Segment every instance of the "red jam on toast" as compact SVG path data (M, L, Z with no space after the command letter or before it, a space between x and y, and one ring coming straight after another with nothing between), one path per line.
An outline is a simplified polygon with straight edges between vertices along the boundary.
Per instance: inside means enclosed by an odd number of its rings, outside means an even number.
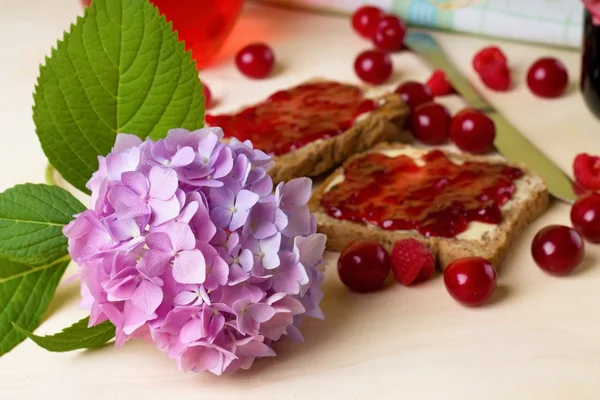
M220 126L227 136L236 138L242 141L251 140L255 147L273 155L281 155L298 149L316 140L329 138L342 134L353 125L358 116L377 108L376 101L366 98L362 89L356 86L329 81L319 81L300 85L293 88L276 92L264 101L233 114L221 115L206 115L206 122L212 126Z
M403 154L392 158L376 151L354 158L344 166L344 180L333 186L322 195L321 204L330 216L338 219L372 224L384 230L416 230L426 237L453 237L467 230L469 222L476 221L498 225L502 220L501 207L512 198L516 190L515 181L524 175L522 170L505 165L475 162L454 163L444 152L434 150L423 154L419 164L412 157Z

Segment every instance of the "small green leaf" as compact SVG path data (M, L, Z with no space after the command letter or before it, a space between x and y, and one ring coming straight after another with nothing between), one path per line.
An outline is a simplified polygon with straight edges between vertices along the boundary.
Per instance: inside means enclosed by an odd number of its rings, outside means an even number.
M33 330L37 327L51 300L58 284L70 260L69 256L65 256L43 265L31 266L6 260L0 259L0 356L8 352L26 337L17 331L11 323L15 323L27 330Z
M174 128L198 129L202 127L204 116L203 93L195 65L165 18L147 0L95 0L57 45L41 68L34 96L33 118L42 147L49 160L68 182L86 192L85 184L98 166L97 156L108 154L118 133L131 133L143 138L157 139L165 136L168 130Z
M81 212L86 209L75 197L65 190L58 187L39 184L25 184L13 187L0 194L0 256L4 257L13 261L33 266L46 264L67 254L67 240L62 233L62 228L73 219L73 215Z
M91 349L100 347L115 337L115 327L109 320L88 329L89 318L87 317L56 334L48 336L38 336L19 326L13 323L15 329L32 340L41 347L49 351L56 352L66 352L81 349Z

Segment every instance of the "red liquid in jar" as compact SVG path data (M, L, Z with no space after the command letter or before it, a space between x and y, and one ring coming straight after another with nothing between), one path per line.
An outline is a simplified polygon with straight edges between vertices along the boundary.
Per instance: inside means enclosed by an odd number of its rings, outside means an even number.
M242 141L252 140L254 147L273 155L280 155L297 149L319 139L325 139L339 135L352 126L359 115L373 110L378 107L375 101L365 98L362 90L356 86L327 81L323 82L307 83L290 89L276 92L265 101L244 109L236 114L224 115L206 115L206 122L212 126L220 126L227 137L235 137Z
M244 0L150 0L168 20L173 23L173 27L178 33L179 39L185 42L186 50L191 50L192 56L196 61L198 68L206 66L218 51L230 32L236 20ZM81 0L85 7L91 5L91 0Z
M402 155L392 158L380 153L369 153L354 159L344 166L344 180L323 194L321 203L330 216L339 219L373 224L385 230L416 230L428 237L453 237L467 229L469 222L474 221L497 224L502 221L501 207L513 197L516 189L514 182L524 174L519 169L497 164L466 162L461 165L454 164L442 151L432 151L423 155L424 166L418 166L410 156Z

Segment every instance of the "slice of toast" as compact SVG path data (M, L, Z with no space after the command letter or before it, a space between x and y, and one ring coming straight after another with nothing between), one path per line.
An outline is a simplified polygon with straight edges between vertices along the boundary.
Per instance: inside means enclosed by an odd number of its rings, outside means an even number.
M309 143L295 150L274 157L275 165L269 172L275 184L302 176L315 177L330 171L352 155L366 150L379 143L395 141L401 138L402 127L409 112L408 108L399 95L392 93L379 93L373 97L367 94L374 89L360 86L367 98L372 98L379 106L374 110L358 117L351 127L340 134L326 139L319 139ZM322 79L314 79L304 83L328 82ZM252 106L248 106L236 111L238 113Z
M328 237L328 249L334 251L343 251L350 242L359 239L376 241L382 244L390 252L395 242L402 239L411 238L419 240L432 250L442 269L455 259L471 256L479 256L487 259L496 266L501 263L515 237L547 208L549 201L548 191L542 179L532 173L524 166L510 163L488 156L479 156L446 152L453 162L470 161L505 165L520 168L525 174L515 182L516 191L512 199L502 206L502 222L497 225L483 224L473 225L473 229L484 227L482 231L471 231L473 237L460 234L453 238L435 237L427 238L415 230L396 231L384 230L374 225L343 220L329 216L321 205L322 195L343 180L343 166L338 169L324 181L322 185L314 192L309 204L316 217L319 231ZM378 152L393 149L408 151L419 156L431 150L413 148L407 145L386 143L374 147L368 152ZM358 154L350 158L347 163L362 155Z

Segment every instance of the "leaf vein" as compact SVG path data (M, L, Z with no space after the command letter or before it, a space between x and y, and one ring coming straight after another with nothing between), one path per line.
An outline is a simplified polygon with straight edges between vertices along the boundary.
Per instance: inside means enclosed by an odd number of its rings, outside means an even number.
M45 270L61 262L68 261L70 256L66 255L50 263L44 265L32 267L32 269L4 278L0 278L0 284L21 277L26 276L32 273Z

